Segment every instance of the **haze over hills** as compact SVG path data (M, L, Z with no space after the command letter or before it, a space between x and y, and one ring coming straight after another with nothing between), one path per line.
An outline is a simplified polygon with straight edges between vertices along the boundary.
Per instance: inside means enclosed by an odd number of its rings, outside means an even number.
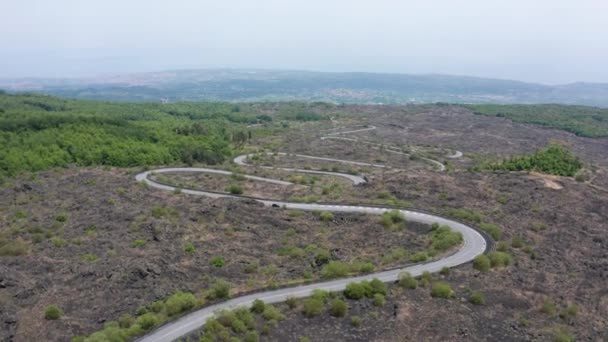
M546 85L508 80L431 74L393 74L346 72L327 72L239 69L198 69L125 74L87 78L46 79L42 78L0 79L0 88L13 92L32 91L65 97L87 99L125 101L288 101L323 101L339 103L392 104L440 102L463 103L554 103L588 105L608 107L608 83L575 83L560 85Z

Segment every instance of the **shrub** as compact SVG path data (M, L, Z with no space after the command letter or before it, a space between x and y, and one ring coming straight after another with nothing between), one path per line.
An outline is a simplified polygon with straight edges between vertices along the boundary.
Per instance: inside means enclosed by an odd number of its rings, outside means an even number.
M281 311L272 305L266 304L263 313L262 311L262 315L266 320L270 321L274 320L275 321L279 321L284 319L286 317L280 312Z
M487 233L496 241L500 240L502 236L502 231L500 227L498 225L489 223L481 223L479 226L483 231Z
M344 295L348 298L351 299L358 300L364 297L366 297L368 290L366 287L364 282L363 282L358 283L354 282L347 285L344 291Z
M321 221L326 222L332 221L334 217L334 215L330 212L326 211L322 211L324 212L321 212L319 218L320 216Z
M317 289L313 291L311 297L314 298L321 300L324 304L327 303L328 300L330 296L330 293L327 291L319 289Z
M553 300L549 298L545 298L542 305L540 309L541 312L551 316L555 315L557 311L557 307Z
M68 219L67 214L62 214L64 213L60 214L55 217L55 221L60 222L58 223L63 223L67 222Z
M512 257L508 254L504 252L491 252L487 255L490 260L492 268L493 267L505 267L510 265L512 261Z
M317 298L309 298L305 300L303 304L303 308L302 312L308 317L312 317L320 315L323 311L324 305L323 301Z
M172 295L166 300L165 305L167 313L170 316L176 315L189 310L196 306L196 300L195 296L191 293L183 292L179 291Z
M231 184L227 189L227 190L230 194L239 195L243 194L243 188L240 186L235 184Z
M385 304L386 300L385 301L385 296L379 293L378 293L374 295L373 300L373 304L378 307L382 306Z
M485 296L482 292L476 291L478 292L474 292L469 299L469 302L475 305L481 305L485 304Z
M126 329L130 328L133 324L135 320L130 314L126 313L122 315L121 315L118 321L119 326L124 329Z
M90 253L86 253L88 254L85 254L81 257L82 261L89 262L94 262L98 260L98 257L95 255Z
M416 289L418 285L418 281L412 276L408 272L404 272L399 275L398 285L401 287L411 289Z
M431 295L432 297L445 298L452 298L455 294L453 290L451 289L450 285L444 282L438 282L440 281L433 283L431 290Z
M491 265L491 261L490 260L487 256L482 254L474 258L473 267L478 270L482 272L486 272L490 269Z
M333 316L338 317L344 317L348 309L347 303L344 301L338 298L337 298L333 300L332 301L330 305L330 314Z
M369 283L371 293L367 296L370 297L375 294L379 294L386 295L388 291L387 288L386 284L376 278L373 278Z
M439 273L444 276L445 276L449 275L450 271L450 268L446 267L443 267L440 271Z
M579 309L578 305L574 304L569 304L566 308L561 311L559 315L562 319L567 319L576 317L578 314Z
M395 210L388 211L383 213L380 219L381 225L388 229L399 230L403 228L405 223L405 218L402 213L398 210L394 209Z
M232 321L231 328L236 334L240 334L245 332L247 331L247 327L246 326L241 320L237 319L236 319Z
M356 327L359 327L361 325L362 321L362 319L358 316L352 316L351 319L351 324Z
M149 330L156 326L156 325L160 323L158 318L155 314L151 313L146 313L146 314L139 316L134 323L141 327L144 331Z
M452 231L449 226L445 225L434 225L430 234L431 244L432 249L439 251L444 251L452 247L460 244L463 240L461 233Z
M397 247L392 249L387 253L383 256L382 261L385 264L390 264L390 263L406 259L408 255L408 253L406 249L401 247Z
M230 283L229 283L224 280L220 279L220 280L215 281L210 290L209 289L208 297L211 299L225 299L229 298L230 287Z
M525 243L522 237L518 236L515 236L512 238L511 245L514 248L519 248L523 247Z
M297 306L297 302L296 298L292 297L288 297L285 302L287 306L291 309L293 309Z
M210 264L215 267L220 268L224 266L225 265L225 261L223 257L221 256L215 256L210 260Z
M158 300L150 304L150 311L158 313L163 311L165 308L165 302L162 301L162 300Z
M259 337L258 333L254 331L249 331L244 337L243 341L246 342L259 342Z
M427 252L423 251L410 255L410 261L415 263L422 262L426 261L428 259L428 255Z
M141 247L145 245L146 243L146 241L141 239L137 239L132 242L130 246L133 248Z
M483 219L483 215L479 213L469 209L463 208L452 208L447 210L447 215L455 217L455 218L476 223L481 223Z
M348 265L339 261L331 261L325 265L321 271L321 277L326 279L330 279L334 278L343 277L347 275L349 271Z
M250 310L246 308L241 307L233 311L238 319L243 322L248 329L254 329L255 327L256 322L254 317Z
M184 245L184 252L188 254L193 254L195 251L195 247L193 243L191 242L186 242Z
M52 243L55 247L60 248L64 247L67 245L67 241L61 238L57 237L54 237L50 239Z
M554 341L557 342L573 342L574 338L567 329L566 327L558 327L554 329L553 333Z
M263 312L265 307L265 303L261 300L259 299L255 299L251 307L251 311L255 313L261 313Z
M4 245L0 239L0 256L19 256L27 254L29 249L29 245L22 239L19 238L14 240L6 242Z
M46 320L55 320L59 319L62 315L63 313L61 309L60 309L55 305L50 305L45 308L44 316Z
M317 249L315 252L315 265L320 266L328 263L330 259L330 254L329 250L325 249Z

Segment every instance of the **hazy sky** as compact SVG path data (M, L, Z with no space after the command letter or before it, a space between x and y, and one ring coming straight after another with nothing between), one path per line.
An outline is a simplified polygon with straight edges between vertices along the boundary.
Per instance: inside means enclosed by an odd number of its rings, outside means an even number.
M550 83L562 83L575 81L608 82L608 0L308 0L302 1L274 0L3 0L0 6L0 77L42 76L62 77L186 68L266 68L332 71L365 71L411 73L442 73L484 76Z

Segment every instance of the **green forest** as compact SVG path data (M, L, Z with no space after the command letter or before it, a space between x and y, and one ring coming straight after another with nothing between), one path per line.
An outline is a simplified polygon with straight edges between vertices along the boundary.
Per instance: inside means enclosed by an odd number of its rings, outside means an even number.
M604 137L608 137L608 109L594 107L550 104L536 105L498 105L485 104L481 105L467 105L466 107L474 111L474 114L507 118L515 122L535 124L567 131L580 136L595 138Z
M481 169L504 171L535 171L548 174L573 177L583 166L580 160L568 150L559 145L552 145L547 148L536 151L534 154L514 157L497 163L491 163L483 165Z
M283 104L270 116L265 109L250 105L238 105L226 103L179 103L171 104L149 103L120 103L64 99L32 94L11 95L0 92L0 181L26 171L34 172L57 167L106 165L122 167L196 163L215 164L224 161L250 137L246 124L283 120L281 127L288 125L289 120L306 121L327 119L313 110L308 110L305 104L289 103Z

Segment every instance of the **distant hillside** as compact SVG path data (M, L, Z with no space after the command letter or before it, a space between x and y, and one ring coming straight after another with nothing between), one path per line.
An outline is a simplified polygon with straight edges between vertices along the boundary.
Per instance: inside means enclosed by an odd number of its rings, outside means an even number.
M185 70L130 74L83 79L0 79L0 88L10 91L35 91L65 97L103 100L134 101L284 101L292 100L307 101L323 101L339 103L374 103L395 104L441 102L464 103L550 103L577 104L608 107L608 84L575 83L564 85L552 86L514 81L460 76L359 73L338 73L294 71L213 69L209 70Z

